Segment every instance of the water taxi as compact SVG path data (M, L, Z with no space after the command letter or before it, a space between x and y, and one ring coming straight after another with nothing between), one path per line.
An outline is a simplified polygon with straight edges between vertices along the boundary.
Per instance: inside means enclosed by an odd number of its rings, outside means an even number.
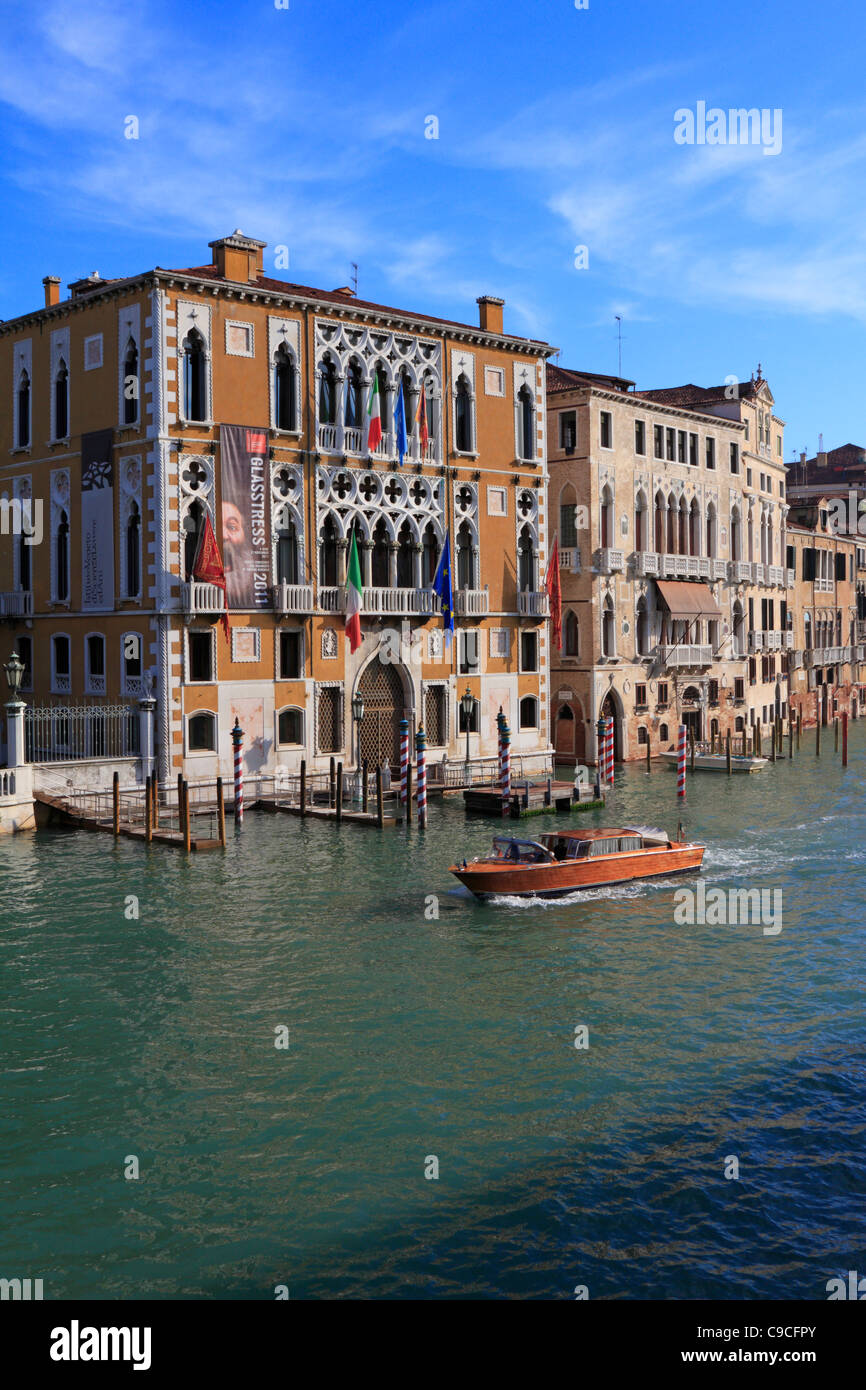
M706 846L681 839L671 840L664 831L645 827L630 827L618 829L568 830L540 835L536 841L495 836L491 855L450 866L450 872L480 900L498 896L555 897L586 889L697 871L701 865Z
M696 747L694 763L695 771L727 772L726 752L711 752L709 748L701 749ZM731 754L731 773L753 773L761 770L770 764L768 758L750 755L744 756ZM678 759L678 752L663 752L660 757L676 770ZM688 751L686 761L687 770L691 768L691 752Z

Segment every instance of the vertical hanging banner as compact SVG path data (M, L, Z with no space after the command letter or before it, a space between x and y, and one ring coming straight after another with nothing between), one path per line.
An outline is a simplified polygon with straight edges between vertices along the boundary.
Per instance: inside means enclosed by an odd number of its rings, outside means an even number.
M114 576L114 474L112 458L113 431L109 429L82 434L81 519L82 558L82 610L113 611L115 601Z
M267 430L221 424L220 429L221 457L221 535L228 610L270 609L271 564L268 505L269 491Z

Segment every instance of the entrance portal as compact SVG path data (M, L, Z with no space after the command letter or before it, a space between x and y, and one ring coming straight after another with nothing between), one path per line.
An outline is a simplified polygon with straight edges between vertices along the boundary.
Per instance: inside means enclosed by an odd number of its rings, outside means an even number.
M383 663L375 657L365 668L358 683L358 691L364 702L364 716L360 728L360 754L362 761L366 759L371 769L380 764L389 764L394 775L400 766L399 726L404 714L404 686L396 666L392 663Z
M682 722L685 726L687 731L687 738L691 740L692 732L696 743L702 740L702 711L700 703L700 692L694 687L689 687L684 691L682 709Z
M614 761L622 761L623 756L622 741L622 729L618 706L616 701L609 691L602 704L600 714L605 720L613 718L614 738Z

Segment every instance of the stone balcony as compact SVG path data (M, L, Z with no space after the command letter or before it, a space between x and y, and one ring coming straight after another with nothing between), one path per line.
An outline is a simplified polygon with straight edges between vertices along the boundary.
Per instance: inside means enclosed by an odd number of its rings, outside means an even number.
M26 618L32 616L33 608L33 596L31 590L0 591L0 618Z
M311 585L290 584L282 581L272 587L272 600L274 612L281 615L298 614L308 614L314 612L313 595L313 590Z
M190 617L219 615L225 611L225 595L222 589L218 586L198 581L190 581L181 583L181 602L184 613Z
M486 616L489 612L489 593L487 589L459 589L453 592L454 610L455 615L461 617L477 617Z
M749 562L737 560L733 560L729 562L729 580L731 583L744 582L751 582L753 578L753 565Z
M549 594L545 591L518 591L518 612L521 617L543 618L549 616Z
M597 552L596 569L599 573L606 574L621 572L624 568L624 552L618 549L608 548L602 548Z
M580 573L581 569L580 551L578 547L565 547L560 550L560 568L565 569L575 574Z
M440 612L440 602L438 596L430 589L414 588L365 587L362 591L361 617L370 616L431 616ZM318 608L320 612L340 614L345 612L346 600L345 588L332 586L324 587L320 586L318 592Z

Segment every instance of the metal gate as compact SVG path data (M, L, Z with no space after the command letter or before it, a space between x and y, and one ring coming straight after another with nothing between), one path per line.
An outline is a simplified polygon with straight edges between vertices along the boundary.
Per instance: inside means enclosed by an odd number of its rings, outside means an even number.
M364 669L359 682L358 691L364 702L364 716L360 730L361 760L367 759L370 768L387 762L395 772L399 765L399 725L404 713L404 695L403 684L396 668L392 663L383 664L379 659L375 659Z

